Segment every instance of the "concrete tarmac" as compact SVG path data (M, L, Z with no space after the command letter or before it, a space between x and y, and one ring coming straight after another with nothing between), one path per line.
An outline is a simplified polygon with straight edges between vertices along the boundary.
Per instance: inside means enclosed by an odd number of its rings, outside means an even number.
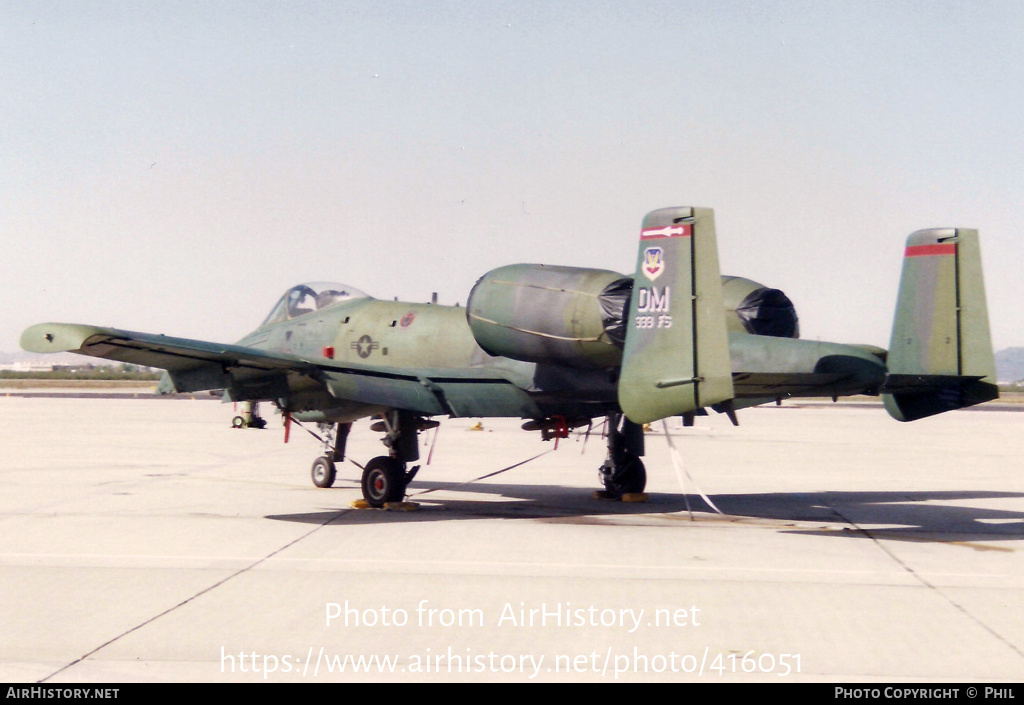
M702 417L695 428L669 427L683 464L676 468L660 423L647 437L648 502L622 504L593 498L605 446L599 436L562 439L557 450L511 420L483 420L484 431L468 430L477 420L444 420L438 434L424 433L423 454L433 453L409 489L418 511L357 510L359 469L345 462L334 489L315 489L308 472L321 444L298 428L285 446L279 417L268 413L267 430L231 429L232 406L200 400L7 397L0 390L0 682L647 681L730 682L1019 682L1024 673L1024 415L1005 410L956 412L910 424L895 423L876 405L791 405L744 410L736 429L722 416ZM383 452L377 436L361 421L350 436L349 455L361 463ZM481 482L460 484L544 452L542 457Z

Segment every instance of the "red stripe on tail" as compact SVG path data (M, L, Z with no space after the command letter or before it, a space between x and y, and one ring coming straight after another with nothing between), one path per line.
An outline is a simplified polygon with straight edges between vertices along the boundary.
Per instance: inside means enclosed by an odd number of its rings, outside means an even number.
M912 246L908 246L905 251L905 257L929 256L946 255L952 255L956 253L956 245L953 243L945 244L920 245Z

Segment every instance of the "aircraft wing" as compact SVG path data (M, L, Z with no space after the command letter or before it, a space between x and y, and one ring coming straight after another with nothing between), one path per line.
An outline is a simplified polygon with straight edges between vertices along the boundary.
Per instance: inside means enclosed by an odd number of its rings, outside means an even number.
M310 408L329 408L332 399L374 406L403 409L429 415L477 416L484 415L536 416L538 411L530 396L511 379L483 369L408 369L320 360L315 362L296 356L247 347L78 324L46 323L30 327L22 334L21 347L32 352L69 352L167 370L177 392L225 389L233 401L278 400L304 395Z
M243 380L292 371L303 375L316 370L314 366L296 357L269 353L253 348L79 324L45 323L30 327L22 335L21 344L24 349L34 352L72 352L99 358L164 369L170 371L176 383L180 380L183 384L177 390L187 392L228 387L224 374Z

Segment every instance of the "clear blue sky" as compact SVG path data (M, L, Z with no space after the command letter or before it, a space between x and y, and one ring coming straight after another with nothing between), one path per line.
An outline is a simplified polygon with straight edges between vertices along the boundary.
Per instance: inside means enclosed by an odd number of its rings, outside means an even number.
M786 290L797 306L804 337L887 346L904 239L912 230L939 225L980 229L995 348L1024 344L1021 226L1024 216L1024 2L988 0L730 2L710 1L340 2L6 0L0 4L0 289L0 350L13 351L24 326L52 319L232 342L257 325L283 290L300 281L341 280L381 298L462 302L478 276L498 265L524 261L632 270L639 222L646 211L672 204L715 207L722 269Z

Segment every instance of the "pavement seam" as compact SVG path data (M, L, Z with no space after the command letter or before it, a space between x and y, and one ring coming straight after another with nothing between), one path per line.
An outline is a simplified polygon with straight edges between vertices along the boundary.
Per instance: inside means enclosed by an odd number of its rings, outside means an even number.
M307 538L320 530L333 523L353 510L347 508L338 511L334 516L307 532L278 548L247 566L203 589L184 600L112 638L45 677L36 682L43 683L83 661L128 635L133 633L154 622L164 616L171 613L269 560L273 557Z
M839 518L869 539L891 559L925 587L933 592L968 619L996 638L1000 642L1020 657L1024 659L1024 652L1013 643L971 613L967 609L947 595L892 552L869 530L858 525L833 506L828 507Z

